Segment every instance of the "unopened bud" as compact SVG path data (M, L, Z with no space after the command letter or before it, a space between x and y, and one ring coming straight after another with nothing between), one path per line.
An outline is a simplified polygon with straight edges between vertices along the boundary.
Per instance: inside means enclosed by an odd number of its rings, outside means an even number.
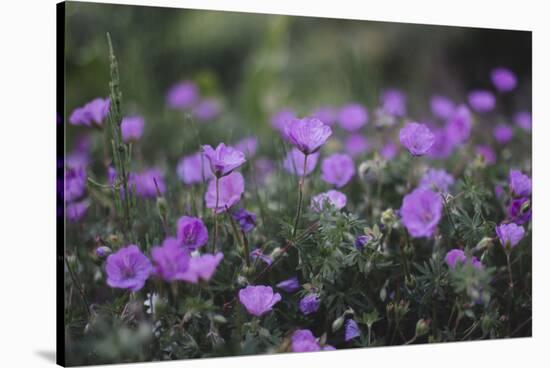
M477 251L478 250L482 250L490 247L491 246L493 241L492 238L488 237L485 237L481 239L476 246Z
M212 319L217 323L223 324L227 323L227 319L223 316L219 314L215 314Z
M390 228L394 225L397 220L397 217L393 209L389 208L384 211L381 216L381 223Z
M424 319L421 319L417 321L416 328L416 336L419 337L424 335L428 333L429 332L429 328L430 322Z
M334 332L338 330L342 327L345 320L344 316L340 316L340 317L333 321L332 326L332 331Z
M272 251L271 256L271 257L273 260L277 258L283 254L283 250L279 247L277 247Z
M110 255L112 252L111 248L110 248L106 246L101 246L97 248L96 248L95 252L96 256L102 259L103 259Z

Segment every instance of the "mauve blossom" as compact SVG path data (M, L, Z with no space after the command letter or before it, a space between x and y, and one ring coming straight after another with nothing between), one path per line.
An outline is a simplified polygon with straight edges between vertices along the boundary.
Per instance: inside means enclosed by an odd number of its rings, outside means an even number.
M341 127L346 130L352 132L359 130L363 126L368 123L368 112L366 108L360 104L356 103L352 103L342 107L338 114L338 120Z
M372 236L368 235L359 235L355 240L354 244L357 249L363 249L366 244L370 241L372 240Z
M352 158L346 154L335 153L329 156L322 161L321 168L321 179L326 182L340 188L346 185L352 178L355 174L355 166Z
M522 197L528 196L531 194L532 186L532 182L530 178L522 173L518 170L511 170L509 173L509 186L515 196Z
M64 175L65 185L64 197L67 202L70 202L78 199L82 197L86 191L87 177L85 169L81 167L72 168L68 167L65 171Z
M484 160L485 164L492 165L496 163L496 154L492 148L490 146L486 145L477 145L475 149L476 154L482 156Z
M347 153L354 157L358 156L364 153L368 152L369 148L370 148L369 144L367 140L363 135L359 134L353 134L346 138L344 143L345 149Z
M291 338L291 346L293 352L311 352L320 351L321 348L317 340L311 331L306 329L302 329L300 330L296 330L293 334Z
M228 175L234 170L242 165L246 162L245 154L242 152L230 146L226 146L224 143L220 143L215 149L209 145L202 146L202 150L210 165L211 170L214 175L219 178Z
M512 199L507 209L508 215L510 220L518 225L522 225L530 221L532 216L532 212L530 203L530 199L526 197L521 197L523 198L518 198Z
M317 295L315 294L308 294L300 300L299 304L299 308L301 312L305 315L308 315L313 313L317 311L320 305L320 302Z
M460 105L452 116L447 122L445 127L446 131L447 139L449 143L457 145L466 142L470 136L472 121L470 112L468 108L464 105Z
M253 213L248 211L243 208L240 208L232 213L232 216L239 225L242 231L246 233L251 231L255 228L256 224L256 215Z
M255 262L258 258L269 266L273 263L273 259L271 256L265 255L261 249L257 248L250 252L250 255L251 259Z
M454 102L444 96L438 95L433 95L430 100L430 107L433 115L444 120L449 119L453 115L456 108Z
M196 217L183 216L179 218L177 225L177 240L180 246L184 247L191 251L195 250L203 246L207 243L208 239L208 231L206 227L201 219Z
M316 212L320 212L324 209L326 205L332 205L335 209L339 210L343 208L347 204L347 199L346 195L338 191L334 190L329 190L329 191L313 196L311 202L311 206L312 210Z
M199 94L198 89L195 83L191 81L181 81L170 88L167 94L166 99L168 106L175 109L186 109L191 107L196 104L199 98Z
M281 110L280 110L274 114L271 118L271 123L272 127L278 130L279 132L284 133L285 129L285 128L290 122L296 118L296 114L291 110L286 108Z
M399 131L399 139L402 145L407 148L410 153L414 156L421 156L426 154L434 144L435 140L435 136L425 124L421 124L414 122L409 122Z
M444 159L448 157L453 152L454 146L448 138L447 131L444 127L439 129L432 130L434 137L434 143L430 149L427 155L432 159Z
M81 201L68 203L66 207L66 215L70 222L77 222L81 220L85 215L91 203L87 200L83 200Z
M447 253L445 257L445 261L450 269L456 269L457 264L462 264L462 265L466 263L468 259L463 250L459 249L452 249ZM479 270L482 266L481 262L473 255L470 260L470 264L475 268Z
M272 310L273 306L281 300L281 295L278 293L274 293L271 287L262 285L254 286L251 285L239 291L239 300L250 314L259 317L267 313Z
M518 111L514 116L514 120L515 124L519 126L521 128L526 131L531 131L532 127L532 117L530 112L526 111Z
M401 117L405 115L407 110L406 105L407 99L405 94L401 90L395 89L387 89L382 93L381 98L381 102L383 110L388 114L394 116Z
M93 125L100 127L103 125L103 122L109 113L110 106L110 102L109 98L95 98L95 99L87 103L84 106L74 109L70 116L69 121L72 125L81 125L90 127Z
M144 125L144 121L143 117L139 116L129 116L123 118L121 124L121 131L122 139L125 143L136 142L140 139L143 133Z
M214 119L219 116L222 110L222 105L218 100L207 98L209 99L203 99L199 101L197 105L193 107L191 112L194 118L201 122L205 122L210 121Z
M484 113L492 111L494 109L496 101L494 95L490 91L484 90L475 90L469 93L468 98L469 103L473 110L480 113Z
M330 345L326 345L322 347L322 350L325 351L333 351L337 349L334 346Z
M493 131L493 135L496 141L500 144L504 144L509 142L513 137L513 132L514 134L512 127L506 124L499 124L494 127Z
M438 192L445 194L449 193L449 187L454 184L454 178L443 169L438 170L438 169L429 168L422 177L419 184L419 188L424 188L431 189Z
M282 281L277 284L276 287L288 293L293 293L300 289L300 284L298 278L295 276L288 279Z
M186 272L180 275L180 279L189 283L196 284L201 280L205 281L209 281L215 272L219 264L224 257L223 253L219 252L215 254L205 254L198 256L190 258L189 263L189 267Z
M90 162L90 154L89 152L77 150L76 149L72 151L67 153L65 157L65 166L73 168L77 167L86 168Z
M516 246L522 239L524 237L525 231L523 227L518 225L514 223L507 224L501 224L496 227L496 233L499 239L502 246L506 248L510 247L512 248Z
M326 106L322 106L315 109L311 115L311 116L318 119L325 124L330 126L334 124L336 122L337 116L337 112L334 108Z
M317 152L326 142L332 134L331 128L320 121L319 119L306 117L302 119L293 119L285 128L285 133L290 143L300 150L303 153L307 155Z
M347 342L355 338L360 336L360 331L358 326L355 320L351 319L346 320L345 329L345 335L344 340Z
M247 137L242 139L234 145L234 148L244 153L246 157L251 158L249 157L253 157L256 153L258 145L258 139L255 137Z
M317 163L319 157L319 153L310 154L307 158L307 162L305 162L305 155L300 151L296 148L292 148L292 151L288 152L283 162L283 166L285 170L292 174L300 176L308 175L314 170ZM305 173L304 172L304 163L306 164Z
M397 155L398 151L398 149L397 145L392 142L387 142L380 150L380 156L386 160L390 160L394 159Z
M496 89L500 92L509 92L515 89L517 85L517 78L515 74L510 70L506 68L502 67L498 67L491 71L491 80Z
M210 164L208 160L200 151L191 155L183 157L179 160L176 170L178 176L183 183L188 185L206 182L214 177L210 168Z
M214 209L216 213L220 213L225 212L227 208L230 208L234 205L239 202L244 191L244 177L238 172L234 172L219 179L219 191L218 206L216 209L216 180L214 179L209 182L207 190L205 194L205 200L207 208Z
M274 172L274 165L271 160L264 157L260 157L254 161L254 177L257 182L257 184L261 185L265 183L271 176Z
M428 189L422 188L417 188L403 198L403 202L400 211L403 223L412 237L431 237L441 218L443 205L440 195Z
M154 271L156 275L166 281L170 282L178 280L182 280L182 278L189 268L190 260L189 252L185 249L180 247L177 239L170 237L164 240L162 246L153 247L150 254L154 264Z
M155 168L151 168L130 176L129 182L131 187L132 185L135 189L135 192L138 197L145 198L153 199L157 197L158 193L163 194L166 189L164 181L164 176L160 170Z
M143 255L136 245L130 245L120 249L108 257L106 261L107 284L111 287L116 288L128 289L135 292L141 289L150 275L153 269L151 263L147 257Z

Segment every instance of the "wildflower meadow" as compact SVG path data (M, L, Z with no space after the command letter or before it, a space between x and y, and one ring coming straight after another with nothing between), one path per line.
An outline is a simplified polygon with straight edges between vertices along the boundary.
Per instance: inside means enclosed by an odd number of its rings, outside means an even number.
M65 226L63 265L65 358L68 365L174 360L242 355L308 352L401 345L468 341L531 336L532 231L531 90L530 52L522 53L531 36L518 32L193 10L70 3L66 3L66 110L60 113L58 129L63 129L67 141L57 191L63 203L57 214Z

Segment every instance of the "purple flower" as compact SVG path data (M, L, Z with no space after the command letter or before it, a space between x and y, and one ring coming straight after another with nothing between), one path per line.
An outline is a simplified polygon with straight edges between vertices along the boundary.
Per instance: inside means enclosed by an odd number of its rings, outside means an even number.
M345 186L355 174L355 168L353 160L349 155L345 154L335 153L324 159L321 166L322 173L321 178L326 182L334 185L338 188Z
M76 200L82 197L86 190L86 184L87 180L86 171L81 167L77 167L75 168L66 168L64 176L65 184L64 198L68 202Z
M512 127L506 124L499 124L494 127L493 131L493 135L497 142L501 144L504 144L509 142L513 137L513 131Z
M439 170L431 168L432 169L427 170L423 176L420 181L419 187L422 188L432 189L433 190L445 194L449 193L449 187L454 184L454 178L443 169Z
M367 152L370 146L367 140L363 135L359 134L352 134L346 139L344 144L346 152L353 157L355 157Z
M523 227L518 225L514 223L507 224L501 224L496 227L496 233L499 238L501 245L506 248L513 248L521 241L524 236L525 232Z
M331 128L315 118L306 118L300 119L293 119L285 128L285 133L291 143L303 153L307 155L317 152L332 134Z
M313 352L322 350L315 337L311 331L306 329L302 329L300 330L296 330L293 334L291 338L291 344L293 352Z
M511 170L509 173L509 186L512 191L516 196L521 197L529 196L531 194L532 186L532 182L530 178L526 175L522 174L519 170Z
M360 336L360 331L358 326L355 320L351 319L346 320L345 329L345 335L344 340L347 342L355 338Z
M77 222L81 220L85 215L91 203L87 200L83 200L79 202L72 202L67 204L66 209L66 214L69 221L74 222L72 223Z
M93 124L97 127L101 127L105 119L109 113L110 106L110 102L109 98L101 99L103 98L97 98L76 109L70 114L69 122L73 125L81 125L91 127Z
M489 112L493 110L495 106L495 98L493 94L489 91L483 90L473 90L468 96L468 100L470 105L476 112L483 113Z
M292 174L300 176L308 175L314 170L318 160L320 154L316 153L307 156L307 162L305 162L305 155L300 151L296 148L292 148L291 152L288 152L284 160L283 165L286 171ZM304 171L304 163L306 163L305 172Z
M273 306L281 300L281 295L278 293L274 293L271 287L262 285L254 286L251 285L239 291L239 300L245 307L248 312L252 315L259 317L272 310Z
M213 178L214 176L211 171L209 162L204 155L200 152L187 156L180 159L177 166L177 172L178 176L182 182L188 185L205 182Z
M129 116L123 118L121 124L121 128L122 140L126 143L139 141L143 133L144 125L144 121L143 117L139 116Z
M208 160L213 174L219 178L228 175L234 170L242 165L246 160L244 153L232 147L228 146L221 142L215 149L208 145L203 146L202 149L205 156Z
M275 286L277 287L288 293L291 293L295 292L300 289L299 279L295 276L280 282Z
M314 118L318 119L325 124L330 126L334 124L336 122L337 116L337 112L334 108L326 106L322 106L318 108L310 115Z
M494 151L490 146L486 145L477 145L475 149L476 154L482 156L484 160L485 164L492 165L496 163L496 155Z
M192 115L199 121L204 122L210 121L214 119L220 115L222 109L222 105L218 100L212 99L202 99L197 105L193 107L192 111Z
M325 351L333 351L337 349L334 346L330 345L326 345L324 346L323 346L322 350Z
M461 264L464 265L468 259L465 254L463 250L459 249L452 249L447 253L445 257L445 261L450 269L456 269L457 264ZM479 270L482 266L481 262L474 256L470 260L470 264L475 268Z
M186 272L180 275L180 279L193 284L197 284L201 280L205 281L209 281L213 275L223 258L223 253L219 252L215 254L204 254L200 256L195 257L191 257L189 263L189 267Z
M254 175L255 179L259 185L265 184L268 179L272 175L274 171L273 163L271 160L262 157L255 160L254 163Z
M311 201L311 207L314 212L321 212L328 204L338 210L342 209L347 204L347 199L346 195L338 191L334 190L330 190L319 194L313 197Z
M430 107L433 115L442 119L446 120L450 118L454 113L455 109L455 105L451 100L444 96L436 95L430 99Z
M508 69L503 67L492 69L491 74L491 80L496 89L500 92L507 92L511 91L515 89L517 85L517 80L516 76L512 71Z
M407 148L410 153L414 156L421 156L427 153L433 145L435 141L435 136L426 125L413 122L409 122L399 131L399 138L402 145Z
M199 98L199 94L198 89L195 83L191 81L181 81L175 85L170 88L167 94L166 99L168 106L175 109L186 109L191 107L196 104Z
M247 137L242 139L233 146L239 151L243 152L246 156L247 157L252 157L256 154L258 143L258 139L254 137Z
M344 106L340 110L338 116L338 120L342 128L348 131L353 132L358 130L368 122L368 112L366 108L361 105L357 103L353 103Z
M429 151L428 156L433 159L444 159L448 157L452 153L454 146L448 138L447 131L444 127L440 129L434 129L433 131L435 139L433 145Z
M398 147L392 142L387 142L380 150L380 156L386 160L391 160L396 157L396 156L398 152Z
M313 313L317 311L320 305L320 302L317 295L315 294L308 294L300 300L299 304L299 308L301 312L305 315L308 315Z
M208 185L207 191L205 194L205 200L207 208L215 209L216 213L221 213L226 211L226 209L231 207L240 201L241 197L244 192L244 177L238 172L234 172L219 179L219 192L218 205L216 209L216 180L211 180Z
M190 262L190 257L188 251L185 249L180 247L177 239L171 237L165 239L162 246L153 247L151 251L151 255L154 265L155 274L164 280L170 282L178 280L183 280L183 276L189 268Z
M147 198L152 199L156 198L158 194L157 187L161 195L166 191L164 180L164 176L160 170L155 168L151 168L143 171L130 177L129 181L131 186L134 185L136 195L142 198Z
M402 206L400 210L403 223L412 237L431 237L441 218L443 206L441 196L430 190L423 188L418 188L406 195L403 199Z
M255 261L258 259L262 260L264 262L268 265L271 265L273 262L273 260L271 256L265 255L261 249L259 248L257 248L250 252L250 256L253 261Z
M460 105L456 110L452 117L448 121L445 128L448 142L455 145L461 144L468 140L470 136L471 128L472 123L471 116L469 109L464 105Z
M383 92L381 97L382 105L383 110L389 115L400 117L404 116L406 113L406 105L407 99L405 94L401 90L395 89L388 89Z
M186 248L191 251L195 250L203 246L207 243L208 239L208 231L202 220L199 218L193 217L183 216L179 218L177 225L177 240L180 245Z
M372 240L372 236L368 235L361 235L357 237L354 244L357 249L363 249L366 244L370 241Z
M152 265L148 258L142 254L137 245L130 245L120 249L108 257L106 263L107 283L110 287L117 288L128 289L135 292L141 289L152 272Z
M530 221L532 216L532 212L529 198L525 197L520 198L516 198L511 201L507 209L508 215L511 221L519 225L522 225Z
M255 228L256 224L256 215L248 211L243 208L241 208L236 211L232 213L233 218L237 221L242 231L246 233L251 231Z
M272 127L283 133L285 132L285 128L290 122L296 118L296 115L292 110L288 109L282 109L274 114L271 118L271 123Z
M532 127L532 117L530 112L524 111L519 111L521 112L517 112L514 116L514 122L521 128L526 131L531 131Z

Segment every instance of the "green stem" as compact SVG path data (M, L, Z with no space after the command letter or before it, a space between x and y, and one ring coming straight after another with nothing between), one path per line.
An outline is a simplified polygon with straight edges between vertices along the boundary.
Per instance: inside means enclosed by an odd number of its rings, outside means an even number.
M214 209L214 229L213 248L213 252L217 251L216 250L216 246L218 234L218 224L217 211L219 203L219 179L217 176L215 180L216 190L216 201Z
M293 242L295 239L300 218L302 209L303 195L303 187L304 185L307 166L307 161L308 155L306 154L304 159L304 163L303 174L300 178L298 184L299 193L299 197L296 215L292 234L291 238Z
M251 263L250 260L250 256L248 247L247 242L243 242L243 240L240 236L238 228L236 223L232 215L227 211L227 216L229 217L233 232L236 239L244 253L244 257L246 262L247 267L250 267Z

